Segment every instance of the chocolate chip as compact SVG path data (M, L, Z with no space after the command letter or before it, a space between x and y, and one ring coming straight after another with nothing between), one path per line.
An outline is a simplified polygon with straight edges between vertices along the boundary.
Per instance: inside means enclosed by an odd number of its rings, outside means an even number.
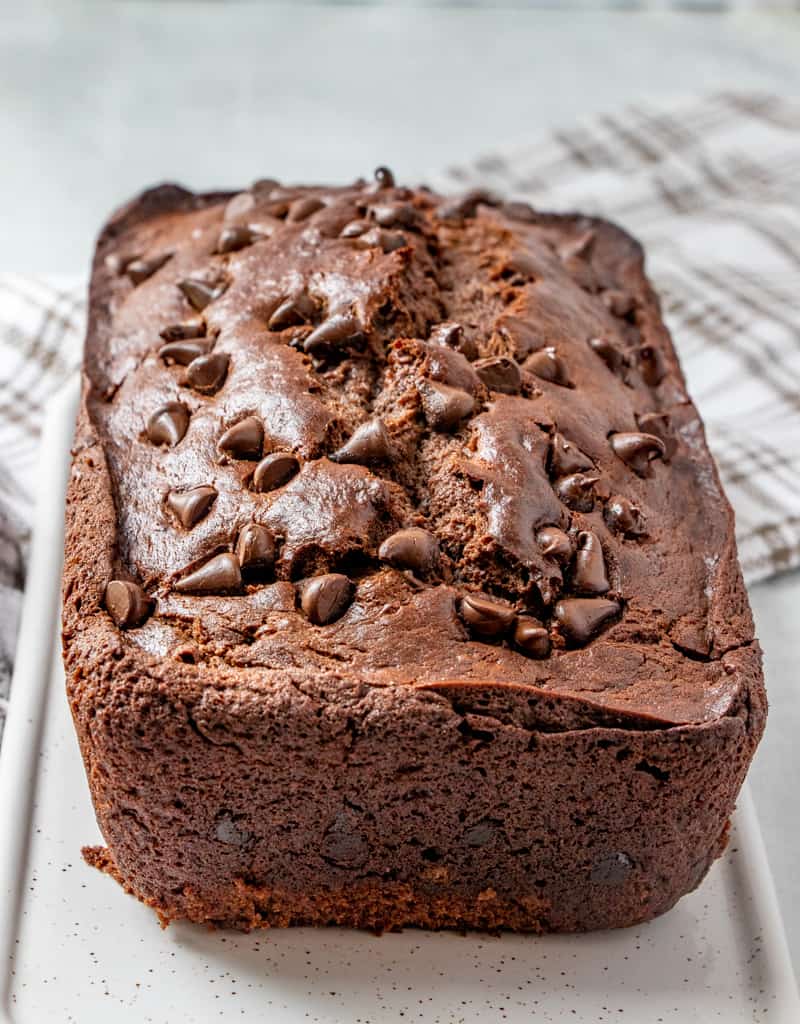
M239 562L233 554L227 552L215 556L197 569L174 584L174 590L183 593L217 593L240 589L242 583Z
M250 227L243 225L234 225L223 228L218 240L216 248L218 253L224 254L240 250L251 244L255 240L256 236Z
M550 557L563 564L570 561L573 551L573 544L568 534L555 526L546 526L539 530L536 536L536 540L544 557Z
M185 378L185 383L194 390L203 394L212 394L219 390L226 378L229 364L229 356L222 352L211 352L211 353L197 357L188 366Z
M246 846L253 838L253 834L240 828L237 823L237 817L227 811L221 811L215 818L214 838L218 841L227 845L241 847Z
M611 342L608 339L601 337L590 338L588 342L589 347L601 358L611 372L617 373L621 370L625 363L625 358L622 352Z
M659 350L651 344L644 344L638 348L638 361L642 376L648 386L656 388L665 375L666 371L663 359Z
M235 553L243 572L250 573L258 573L270 571L274 564L276 553L276 546L274 536L268 528L258 523L249 523L240 531L236 544Z
M465 829L463 835L463 840L465 845L472 848L481 848L487 846L494 840L498 833L498 824L494 821L490 819L484 819Z
M584 594L604 594L610 589L601 542L592 531L583 531L578 534L578 547L575 557L575 564L573 574L573 582L576 592Z
M159 348L159 356L168 364L176 364L187 366L198 358L203 356L209 352L213 344L212 339L200 338L195 340L185 341L171 341Z
M370 851L368 840L359 827L357 816L349 808L339 813L331 824L326 830L321 843L320 853L323 858L337 866L352 871L362 867L368 859Z
M610 529L617 533L632 536L638 536L645 533L645 522L644 517L640 509L628 499L619 495L614 495L608 499L604 509L604 518Z
M521 377L519 367L514 360L503 356L498 356L479 360L474 363L474 368L479 377L489 390L506 394L517 394L521 386Z
M535 280L539 272L539 267L530 254L523 251L519 251L512 254L505 264L504 271L519 275L531 281ZM500 276L506 276L502 272Z
M665 448L664 461L669 461L674 455L677 449L677 441L671 429L671 422L670 415L665 412L652 412L636 416L638 426L646 433L652 434L660 438L664 444Z
M159 445L176 446L184 436L188 428L189 420L189 411L185 405L175 402L169 402L152 414L147 425L147 438L154 444Z
M105 587L105 607L118 627L124 629L135 627L141 624L148 616L153 606L152 602L139 584L129 581L112 580Z
M627 880L634 866L633 862L627 854L620 851L615 851L603 857L596 862L591 871L591 881L595 884L606 886L620 886Z
M350 347L355 348L363 348L366 339L362 324L354 314L350 313L334 314L314 329L303 341L303 348L305 352L315 356L321 355L333 349Z
M371 207L370 213L375 222L381 227L388 228L399 226L407 228L414 226L417 220L417 213L413 206L407 203L390 204L378 205Z
M590 512L594 505L594 486L600 479L598 475L594 474L575 473L558 479L554 484L554 489L561 501L574 511Z
M324 625L338 619L348 607L353 597L354 585L347 576L335 573L313 577L302 589L301 606L308 619L316 625Z
M395 179L393 173L388 167L381 165L375 169L374 174L375 181L378 187L387 189L395 187Z
M615 289L605 291L602 295L602 300L607 309L615 316L622 318L626 317L635 309L635 301L632 295L621 290Z
M178 287L195 310L201 311L223 294L227 286L223 283L211 284L201 279L187 278L178 283Z
M524 368L542 380L564 387L573 387L566 365L553 346L547 346L530 355L525 361Z
M439 207L437 212L440 219L447 220L455 220L475 217L479 205L498 205L496 198L485 189L476 188L468 191L462 195L444 201Z
M268 321L268 328L272 331L281 331L292 326L298 326L311 320L316 310L313 302L307 294L302 293L284 299L273 312Z
M344 238L356 238L362 235L372 227L371 221L364 219L357 219L349 222L341 231L339 237Z
M399 232L392 232L378 227L374 227L358 237L359 244L365 247L380 247L384 253L390 253L409 244L403 234Z
M568 441L558 431L552 439L550 453L550 469L553 476L559 477L595 468L592 462L579 448Z
M223 433L218 442L219 449L230 456L237 459L259 459L262 453L264 433L262 423L256 418L251 416L244 419L235 424Z
M533 223L538 219L535 210L528 203L517 201L513 201L502 204L501 211L504 215L510 219L529 223Z
M515 646L529 656L539 659L548 658L551 646L549 633L535 617L522 615L517 617L514 629L513 639Z
M122 274L130 263L141 258L140 254L124 254L115 252L106 256L104 260L104 264L107 271L111 274L118 275Z
M206 334L206 326L202 320L197 320L188 322L170 325L160 331L160 337L166 342L171 342L192 339L202 339ZM210 348L212 343L212 339L206 339Z
M424 415L428 426L437 431L450 431L456 429L462 420L473 412L475 402L473 397L464 391L441 383L427 381L418 385Z
M461 353L467 359L471 361L476 360L479 354L477 346L473 340L465 336L462 324L450 321L446 321L436 325L430 331L429 339L431 343L445 346Z
M436 537L426 530L414 527L397 531L385 540L379 548L379 558L398 569L407 570L422 576L436 568L440 556L439 545Z
M596 240L596 235L594 230L590 229L571 239L560 247L559 252L562 261L566 262L578 258L587 258L590 254Z
M664 442L658 437L652 434L631 432L622 432L611 435L609 439L610 446L616 455L630 468L641 477L646 477L650 475L651 471L650 463L657 458L663 458L666 452Z
M149 278L167 262L171 257L172 253L166 253L147 259L135 259L128 263L125 269L128 276L134 285L138 285Z
M515 619L515 610L507 605L479 594L468 594L462 598L459 611L462 619L467 625L472 633L482 638L495 638L506 632Z
M380 418L375 418L358 427L345 444L330 456L331 460L340 463L353 463L365 465L375 462L386 460L393 454L393 447L384 423Z
M198 523L208 512L217 495L216 489L209 485L200 485L185 491L171 491L167 497L167 505L176 516L184 528L190 529Z
M517 360L523 360L533 352L537 351L544 347L544 342L540 334L530 323L519 317L505 314L497 324L496 330L505 341L510 344Z
M294 223L299 222L306 219L314 213L323 208L325 204L320 198L313 196L304 196L293 201L289 206L286 221Z
M253 488L259 492L268 492L284 485L300 470L300 464L298 458L290 452L273 452L264 457L258 464L253 474Z
M567 598L558 602L555 608L554 617L559 631L569 644L579 646L586 643L601 630L604 625L620 613L620 604L616 601L603 598Z

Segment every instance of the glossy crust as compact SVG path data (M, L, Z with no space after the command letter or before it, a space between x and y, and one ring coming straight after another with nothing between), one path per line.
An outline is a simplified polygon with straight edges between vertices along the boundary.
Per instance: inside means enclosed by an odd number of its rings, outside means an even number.
M382 197L417 210L403 247L343 245L328 226L378 202L370 189L297 190L288 201L313 199L298 227L258 210L273 197L265 186L234 199L165 186L147 193L114 216L99 240L92 281L84 386L68 497L63 642L69 695L100 827L109 848L89 855L167 920L182 918L241 928L294 923L575 930L628 925L661 913L696 885L724 846L728 817L763 727L766 709L759 655L735 553L732 519L634 242L604 222L477 204L447 211L427 192ZM287 387L284 369L305 373L310 366L283 337L267 339L252 285L298 268L302 248L349 295L360 281L372 364L380 367L381 386L365 380L361 354L313 366L313 389ZM288 487L256 497L212 444L224 429L257 407L253 382L240 375L264 352L285 376L275 392L312 416L288 423L282 442L302 459L298 493L324 496L333 522L358 526L323 543L296 536L297 504L282 512ZM546 523L598 537L620 614L579 647L558 626L556 598L577 595L577 570L545 561L527 538ZM231 363L219 394L197 396L157 354L159 329L194 316L176 283L212 265L233 279L204 314ZM253 517L272 527L282 543L274 579L230 594L179 595L174 584L215 552L234 549L237 532ZM544 620L554 644L549 658L533 659L512 644L475 636L458 603L476 591ZM379 546L393 530L423 525L436 536L444 553L437 575L422 586L376 558ZM595 508L585 512L562 505L552 469L554 432L568 435L600 472ZM609 448L609 434L637 431L638 416L667 410L673 451L642 478ZM303 578L345 569L355 578L353 602L335 623L314 625L299 606ZM330 461L370 409L387 422L394 458L384 469ZM117 578L141 582L153 614L132 628L119 629L106 610L105 585ZM170 487L213 484L219 494L199 526L177 527L161 497ZM146 417L168 400L185 402L191 415L186 437L167 451L144 438ZM437 429L424 401L435 383L473 393L475 412L447 432ZM554 343L573 388L529 371L531 353L519 351L524 326ZM522 366L522 387L511 396L463 378L489 359L514 357ZM244 221L278 219L273 239L216 256L221 228ZM432 323L458 319L481 351L453 361L432 346ZM622 491L647 514L645 540L612 529L608 497ZM154 259L167 250L174 254L136 288L112 257ZM596 332L630 355L621 381L587 343ZM340 481L344 504L331 510L331 489L319 481ZM369 497L348 505L346 483ZM313 327L294 325L301 343ZM653 347L662 371L649 372Z

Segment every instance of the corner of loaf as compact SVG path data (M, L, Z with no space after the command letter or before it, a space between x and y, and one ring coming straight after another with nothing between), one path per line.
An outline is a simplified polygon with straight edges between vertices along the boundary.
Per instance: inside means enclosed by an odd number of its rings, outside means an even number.
M614 225L579 215L550 215L476 191L455 199L399 186L385 167L371 180L338 187L287 187L267 178L236 194L194 194L171 184L148 191L114 215L100 236L92 276L82 395L68 496L63 625L68 691L97 817L108 848L86 855L161 916L245 929L296 924L576 931L633 924L660 914L697 885L725 843L728 819L764 724L766 706L757 644L736 556L732 517L636 242Z

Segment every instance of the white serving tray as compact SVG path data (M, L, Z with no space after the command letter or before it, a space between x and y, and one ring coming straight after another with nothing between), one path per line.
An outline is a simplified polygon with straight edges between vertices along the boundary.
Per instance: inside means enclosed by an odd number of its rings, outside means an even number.
M153 913L123 893L114 882L82 863L79 847L100 841L66 704L57 641L57 609L62 537L62 506L77 387L55 401L44 434L40 472L43 488L37 519L10 711L0 762L0 932L0 1021L4 1024L42 1024L46 1022L178 1024L219 1020L335 1024L382 1022L601 1022L636 1024L733 1022L797 1024L800 1008L777 903L750 796L742 795L728 852L698 890L663 917L641 928L579 936L465 936L414 931L381 936L340 930L278 930L242 935L179 925L160 931Z

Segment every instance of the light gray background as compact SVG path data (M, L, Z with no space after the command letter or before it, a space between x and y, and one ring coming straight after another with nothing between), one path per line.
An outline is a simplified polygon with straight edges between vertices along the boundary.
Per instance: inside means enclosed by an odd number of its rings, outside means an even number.
M170 178L198 188L239 185L260 176L312 180L349 180L387 162L404 182L423 179L428 170L467 159L498 144L531 139L544 129L639 98L753 87L800 96L800 17L796 14L570 13L524 9L410 9L408 5L348 8L248 3L147 2L35 3L10 11L0 4L0 270L79 273L88 265L93 237L110 208L147 184ZM800 573L754 587L752 597L764 651L773 714L751 778L797 969L800 964L799 806L800 664Z

